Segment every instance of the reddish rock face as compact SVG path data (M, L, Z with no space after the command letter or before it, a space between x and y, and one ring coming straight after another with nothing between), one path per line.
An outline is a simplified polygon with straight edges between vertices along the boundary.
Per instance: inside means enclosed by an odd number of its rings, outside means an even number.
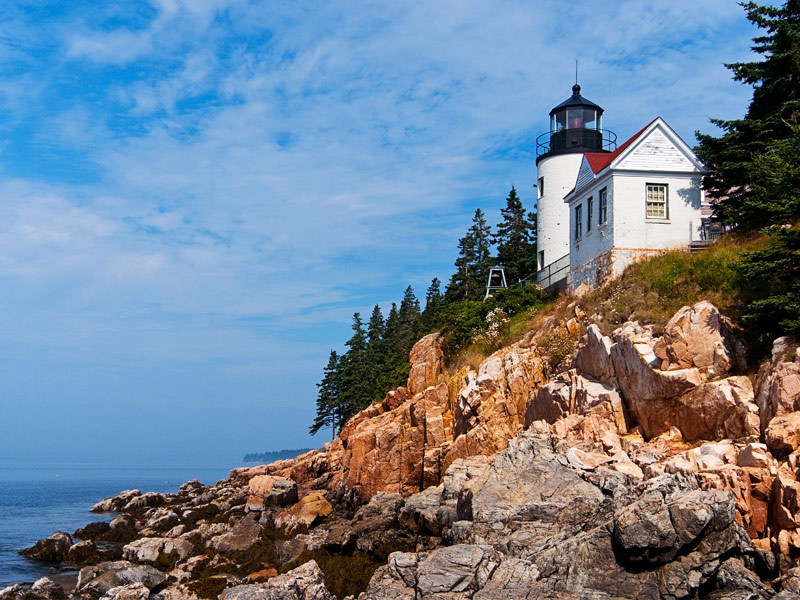
M797 450L800 445L800 412L793 412L775 417L770 422L765 432L765 441L770 450L778 455L785 456Z
M390 391L381 403L372 405L355 415L345 426L339 438L317 451L310 452L291 460L277 462L262 468L235 471L231 474L237 478L275 476L290 478L297 483L299 496L304 496L314 489L334 490L341 487L355 493L359 503L368 502L377 492L398 493L407 496L427 487L439 484L445 470L454 460L479 455L491 456L504 449L508 441L522 430L527 400L544 379L536 349L518 344L502 349L484 361L476 371L462 371L447 382L430 385L414 393L422 385L436 382L443 378L441 346L437 336L431 335L420 340L411 354L411 373L408 387ZM261 490L255 492L253 502L257 502Z
M755 388L755 401L759 408L762 431L766 429L772 419L785 414L800 410L800 355L797 350L797 343L788 337L781 337L774 341L770 360L764 363L759 370Z
M705 377L712 379L726 375L737 362L737 356L741 354L740 345L734 340L729 322L720 314L717 308L707 301L702 301L691 307L684 307L675 314L666 326L663 335L654 345L654 353L659 360L661 370L667 371L690 368L698 368Z
M443 369L444 361L441 339L438 333L432 333L419 340L413 347L410 353L409 360L411 366L407 386L409 392L412 396L423 391L428 387L436 385Z
M285 506L297 501L297 486L295 482L289 478L270 475L257 475L249 480L247 507L252 510L259 510L265 507L272 506Z
M289 480L296 482L298 495L316 507L325 491L363 504L381 492L407 496L441 483L446 469L461 459L476 457L489 461L525 428L554 434L570 450L570 463L580 470L609 469L635 480L647 480L667 473L690 473L706 488L731 492L735 500L735 517L762 549L770 547L791 556L800 555L800 489L795 472L800 466L800 359L790 339L777 340L771 361L762 366L754 389L748 377L728 376L741 349L731 339L725 319L707 302L682 309L669 323L662 338L655 337L651 328L628 322L614 332L613 341L592 324L574 360L575 368L546 381L542 373L542 360L532 340L503 348L485 360L476 370L464 369L444 382L440 341L435 334L421 339L412 352L409 385L389 392L382 402L368 407L349 420L340 437L319 450L266 466L232 471L232 478L250 479L250 502L254 510ZM325 513L301 503L283 512L286 524L306 514L313 521ZM782 465L772 455L789 458Z
M277 515L275 519L275 523L276 527L285 529L290 533L298 527L309 527L316 522L330 515L333 510L331 504L327 501L322 493L314 492L305 496L295 505Z

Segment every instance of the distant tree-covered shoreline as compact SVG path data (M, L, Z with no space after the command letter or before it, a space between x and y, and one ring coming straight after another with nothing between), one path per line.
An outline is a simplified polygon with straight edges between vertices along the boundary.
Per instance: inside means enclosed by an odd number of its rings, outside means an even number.
M312 448L304 448L300 449L285 449L274 451L267 451L259 453L249 453L245 454L242 460L244 462L261 462L268 463L284 459L294 458L299 455L309 451Z

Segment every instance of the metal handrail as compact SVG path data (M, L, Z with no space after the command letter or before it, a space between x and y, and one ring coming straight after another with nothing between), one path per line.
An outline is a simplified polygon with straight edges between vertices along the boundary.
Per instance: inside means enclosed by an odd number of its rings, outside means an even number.
M545 290L553 285L566 278L566 272L569 268L569 253L549 264L541 270L521 280L511 287L522 287L526 285L536 284L541 288Z
M591 129L584 128L572 130L565 129L555 132L547 132L541 135L536 138L536 156L537 158L550 152L551 140L551 136L567 131L574 132L581 131L581 137L582 143L575 148L588 150L589 148L607 151L614 151L617 146L617 135L613 131L601 129ZM600 148L596 148L596 133L600 133Z

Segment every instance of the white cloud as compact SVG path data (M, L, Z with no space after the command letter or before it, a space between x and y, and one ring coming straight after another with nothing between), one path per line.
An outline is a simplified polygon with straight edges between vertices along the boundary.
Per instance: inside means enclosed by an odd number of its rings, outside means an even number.
M313 387L330 349L346 340L351 313L399 298L409 282L421 297L431 277L448 278L459 238L478 205L494 220L511 184L533 205L534 137L546 128L549 109L570 95L575 58L580 58L580 80L586 95L606 108L605 124L624 139L660 113L691 144L694 129L708 130L706 116L735 116L744 110L749 92L732 82L722 63L747 57L750 34L739 7L727 2L488 3L476 2L317 4L160 0L136 26L77 13L48 27L67 53L53 52L33 76L18 74L0 85L0 108L14 115L0 164L0 248L0 284L14 292L0 299L0 351L18 344L24 355L62 361L79 356L84 368L113 363L121 386L133 384L125 365L140 364L139 374L174 364L213 370L221 386L236 384L229 377L238 367L272 382L290 372L305 394L295 400L311 411ZM95 179L61 181L49 171L54 163L63 170L90 166ZM253 386L241 392L252 398L262 393Z

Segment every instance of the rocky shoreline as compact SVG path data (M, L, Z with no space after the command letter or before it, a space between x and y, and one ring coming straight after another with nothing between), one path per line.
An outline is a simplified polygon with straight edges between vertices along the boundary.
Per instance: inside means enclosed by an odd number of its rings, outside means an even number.
M409 383L354 417L334 442L290 460L234 471L213 487L187 481L175 495L129 490L99 502L92 511L117 513L111 522L94 522L72 533L58 532L22 553L33 559L60 562L80 569L74 588L66 590L47 579L0 589L0 600L57 600L302 599L553 598L794 598L800 596L800 359L794 339L776 339L771 358L748 377L744 348L727 320L707 301L680 310L661 332L629 321L605 337L597 324L603 315L586 315L575 305L565 323L552 319L542 329L488 357L477 367L446 376L438 336L426 336L412 349ZM555 368L546 342L556 332L569 336L582 328L586 332L575 352Z

